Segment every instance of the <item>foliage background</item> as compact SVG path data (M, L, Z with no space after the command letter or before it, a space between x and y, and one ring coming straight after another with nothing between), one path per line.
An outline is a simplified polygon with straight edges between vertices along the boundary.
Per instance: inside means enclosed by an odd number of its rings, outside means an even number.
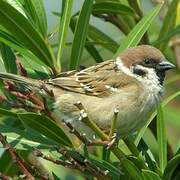
M122 12L118 15L119 28L111 22L104 21L104 17L96 17L103 14L90 15L90 25L98 29L99 31L87 26L88 38L85 43L86 33L75 34L63 23L68 22L68 12L66 21L59 17L63 15L62 10L65 4L69 2L69 8L71 4L71 0L67 1L26 1L21 0L13 1L8 0L9 4L18 10L22 13L41 35L39 36L30 32L31 38L36 40L40 39L39 43L42 49L49 56L45 61L42 54L31 46L26 39L18 35L21 33L11 31L13 26L6 26L6 22L3 22L3 9L0 7L0 20L1 62L1 71L5 71L13 73L17 73L15 61L17 58L26 70L29 77L41 78L50 76L50 72L48 66L52 69L55 74L60 69L59 64L61 63L62 72L74 68L79 68L79 65L86 67L100 61L112 58L117 51L118 47L122 48L122 41L133 28L139 19L135 16L131 15L131 12L128 8L127 12ZM180 76L179 72L180 64L180 47L179 43L180 23L180 3L176 0L171 1L166 1L159 14L153 18L153 24L149 20L143 30L150 25L148 29L148 40L144 36L141 42L137 41L136 43L152 44L160 48L169 60L175 64L177 68L172 72L169 73L166 81L167 97L172 97L172 94L179 92L180 84ZM40 140L38 145L34 143L39 136L39 133L44 134L38 130L33 128L32 124L24 127L30 132L26 137L23 133L24 129L21 124L27 124L26 117L20 117L21 122L15 117L5 114L4 109L8 109L14 112L25 112L22 109L18 110L13 108L9 108L9 104L2 99L2 105L0 131L9 138L7 139L18 151L26 159L28 153L32 151L32 146L38 147L43 142L47 143L45 139ZM174 154L178 152L179 146L180 134L179 130L180 126L180 106L179 95L168 104L168 105L162 108L163 114L163 121L165 121L168 140ZM79 173L66 170L61 166L56 165L45 160L42 161L48 171L52 171L60 178L64 179L79 178L84 178ZM158 164L160 153L159 145L151 130L147 128L143 138ZM6 153L2 150L0 162L0 172L9 176L14 176L19 174L18 168L12 168L12 162ZM150 1L141 1L140 8L144 16L148 14L157 3ZM74 1L71 14L76 14L86 3L90 5L90 1ZM113 0L112 2L124 4L132 8L138 14L135 3L140 1ZM1 91L2 97L6 96L8 101L18 101L11 93L5 91L1 83ZM14 11L14 16L18 17L22 29L28 32L30 28ZM102 148L97 148L95 155L100 162L102 158ZM85 22L85 15L83 14L80 25L80 29L86 29ZM126 154L130 154L122 141L121 147ZM46 24L46 17L43 13L42 2L45 6L45 11L47 15L47 20L48 24ZM49 154L49 150L46 145L46 148L42 148L43 152ZM50 154L56 158L60 158L54 151ZM105 14L112 15L110 7ZM43 43L47 44L51 45L51 51ZM111 156L111 161L116 161L115 157ZM138 37L146 32L145 31L136 35ZM32 10L33 5L40 8ZM151 123L151 129L154 129L155 125ZM37 137L33 137L34 129ZM104 1L100 0L95 2L103 3ZM73 30L73 21L70 25ZM129 43L128 39L125 39L125 42ZM85 13L86 14L88 7L87 5ZM58 140L61 144L63 140ZM82 49L82 58L80 51ZM1 165L5 163L6 167ZM2 6L3 0L0 2ZM64 39L58 37L66 37ZM42 64L43 61L46 63Z

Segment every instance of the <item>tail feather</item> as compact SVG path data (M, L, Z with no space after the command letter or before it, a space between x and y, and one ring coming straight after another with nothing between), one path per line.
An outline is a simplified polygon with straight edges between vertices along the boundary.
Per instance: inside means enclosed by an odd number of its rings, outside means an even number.
M42 82L39 80L37 80L21 76L13 74L8 73L0 72L0 79L13 81L16 82L31 86L33 87L40 88L42 87Z

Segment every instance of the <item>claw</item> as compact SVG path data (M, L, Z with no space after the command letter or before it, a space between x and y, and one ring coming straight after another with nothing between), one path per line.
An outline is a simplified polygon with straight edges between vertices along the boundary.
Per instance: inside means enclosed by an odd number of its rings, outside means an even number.
M113 146L117 144L117 134L115 132L111 138L110 136L110 141L107 145L107 149L109 149L113 147Z

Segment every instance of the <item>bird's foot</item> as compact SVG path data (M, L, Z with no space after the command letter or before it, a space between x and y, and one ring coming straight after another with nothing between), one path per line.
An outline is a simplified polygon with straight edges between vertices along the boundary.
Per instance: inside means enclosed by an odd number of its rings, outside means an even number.
M107 149L111 149L113 146L117 145L117 136L115 132L113 135L114 136L109 137L108 139L103 141L104 140L99 140L93 139L95 140L89 140L88 146L103 146L107 148Z
M112 147L117 145L118 141L117 137L117 133L115 133L111 136L109 136L109 142L108 140L109 143L107 145L107 149L111 149Z

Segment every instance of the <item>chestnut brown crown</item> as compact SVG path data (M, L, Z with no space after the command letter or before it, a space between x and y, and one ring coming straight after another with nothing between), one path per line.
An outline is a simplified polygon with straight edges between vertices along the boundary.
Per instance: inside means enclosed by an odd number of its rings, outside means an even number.
M141 45L136 47L130 48L129 48L124 51L120 54L120 58L121 58L125 66L128 67L133 66L131 65L141 64L145 61L149 60L154 61L157 63L158 63L163 60L165 60L165 58L161 51L158 49L154 47L147 45Z
M154 69L154 71L158 77L161 85L163 83L165 76L165 72L175 67L173 64L166 60L165 56L163 55L161 51L154 47L147 45L141 45L136 47L127 49L119 56L123 63L127 68L131 68L133 69L133 73L139 76L146 77L147 73L147 70L145 69L149 68ZM139 65L141 66L136 66Z

